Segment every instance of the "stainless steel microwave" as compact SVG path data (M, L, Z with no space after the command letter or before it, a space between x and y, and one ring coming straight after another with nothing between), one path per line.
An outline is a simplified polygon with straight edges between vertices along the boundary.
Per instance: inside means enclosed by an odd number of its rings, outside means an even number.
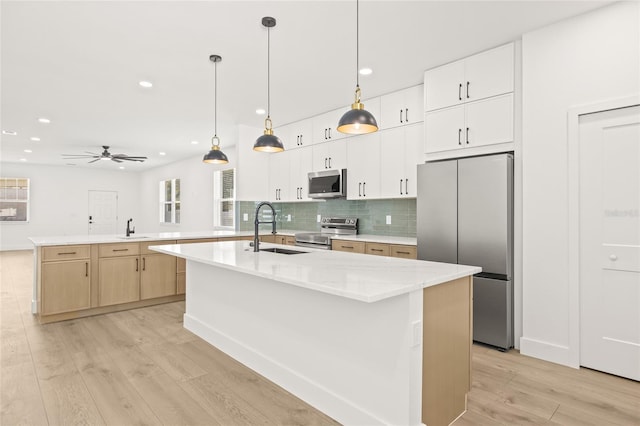
M321 199L346 197L347 186L346 181L346 169L342 169L340 170L328 170L308 173L308 182L309 198L317 198Z

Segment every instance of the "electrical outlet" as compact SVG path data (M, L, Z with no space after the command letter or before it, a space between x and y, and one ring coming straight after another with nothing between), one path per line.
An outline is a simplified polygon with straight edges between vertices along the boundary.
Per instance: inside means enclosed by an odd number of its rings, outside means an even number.
M317 222L320 223L321 221L321 216L319 213L317 216Z
M248 221L248 213L244 213L243 216L243 221L246 221L244 222Z
M391 225L392 221L391 223L391 215L386 215L386 223L387 225Z
M290 222L291 222L291 214L288 214L287 217L287 221Z
M412 339L411 346L413 347L418 346L423 343L422 342L423 331L422 328L422 322L418 320L419 321L414 321L412 324Z

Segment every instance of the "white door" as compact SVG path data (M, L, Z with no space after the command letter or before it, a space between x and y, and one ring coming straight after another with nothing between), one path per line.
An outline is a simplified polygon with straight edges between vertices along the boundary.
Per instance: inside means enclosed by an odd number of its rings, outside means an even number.
M621 109L580 116L580 285L580 365L640 381L640 106Z
M89 223L88 232L90 235L109 234L114 234L118 233L117 228L117 209L118 195L116 191L100 191L90 190L88 195L89 203L88 210L89 214L88 223Z

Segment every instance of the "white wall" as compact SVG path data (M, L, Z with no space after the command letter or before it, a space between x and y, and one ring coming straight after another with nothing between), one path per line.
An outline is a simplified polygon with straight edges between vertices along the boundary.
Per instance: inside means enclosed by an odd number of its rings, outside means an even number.
M577 341L570 331L576 329L575 318L569 314L569 259L568 222L575 219L568 216L567 162L567 111L573 107L636 94L640 91L640 4L636 2L615 4L523 35L523 307L523 336L520 343L521 353L571 366L570 353L580 349L571 346Z
M30 179L30 221L26 223L0 223L0 250L8 250L29 249L33 247L27 237L34 236L75 235L88 234L88 190L114 191L118 192L118 228L124 232L127 218L138 216L138 174L116 171L94 170L87 168L77 168L66 166L52 166L6 163L1 163L1 173L3 177L25 177Z
M235 151L235 147L222 149L230 160L229 164L224 166L203 163L201 155L153 169L140 173L138 186L140 196L138 201L140 204L139 215L133 219L136 226L136 232L181 232L213 230L213 175L214 171L234 166L231 154ZM181 180L181 223L176 225L160 224L159 217L159 181L178 178Z

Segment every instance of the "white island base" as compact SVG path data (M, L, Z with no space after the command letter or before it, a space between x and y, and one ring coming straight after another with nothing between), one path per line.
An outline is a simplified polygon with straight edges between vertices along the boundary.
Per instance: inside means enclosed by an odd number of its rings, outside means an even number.
M254 253L241 242L162 246L157 250L187 258L186 312L183 325L198 336L341 423L352 425L393 424L397 425L448 424L465 411L470 381L471 313L471 275L480 268L467 267L441 275L454 278L437 284L433 284L434 269L443 269L443 264L342 253L313 251L291 256L266 252ZM408 277L420 275L420 270L431 267L426 280L410 285ZM391 274L396 279L384 279Z

